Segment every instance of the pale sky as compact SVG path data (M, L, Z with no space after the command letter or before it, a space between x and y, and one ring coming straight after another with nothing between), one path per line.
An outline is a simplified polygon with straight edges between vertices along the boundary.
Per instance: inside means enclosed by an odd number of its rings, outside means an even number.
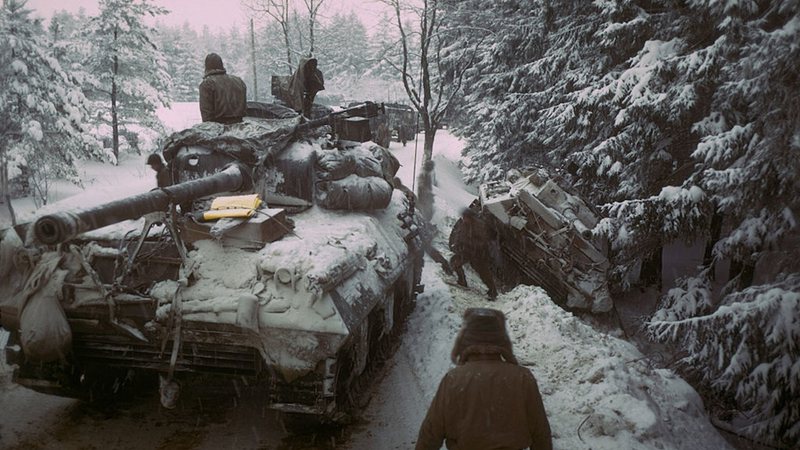
M248 20L243 8L238 0L155 0L153 3L170 10L169 14L158 18L158 21L170 25L179 26L187 22L198 31L202 29L203 25L208 25L213 31L219 28L228 29L237 25L244 26ZM324 16L330 16L338 12L343 13L356 12L368 28L376 24L383 6L368 0L325 0L323 6ZM34 10L34 16L49 19L55 11L65 10L75 14L82 6L88 15L95 15L98 11L98 0L28 0L27 7Z

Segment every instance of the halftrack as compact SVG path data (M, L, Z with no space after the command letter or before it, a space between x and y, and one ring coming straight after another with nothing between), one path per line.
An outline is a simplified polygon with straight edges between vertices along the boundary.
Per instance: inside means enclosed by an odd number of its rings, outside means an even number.
M612 306L608 282L609 263L606 252L607 244L591 232L599 221L598 215L581 198L566 191L543 169L536 169L524 175L517 171L512 171L506 180L487 183L480 186L479 202L484 214L498 233L499 246L506 266L519 274L520 281L542 286L555 302L568 309L600 313L610 311Z

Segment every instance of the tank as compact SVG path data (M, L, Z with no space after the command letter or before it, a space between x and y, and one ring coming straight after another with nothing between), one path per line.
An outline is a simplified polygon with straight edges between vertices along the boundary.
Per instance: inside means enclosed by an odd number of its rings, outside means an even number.
M174 408L182 380L211 377L263 388L265 404L274 409L323 421L339 422L347 418L372 363L398 334L421 288L422 253L417 231L419 221L411 201L389 183L400 165L387 149L349 134L348 120L381 113L379 105L365 104L303 123L297 116L263 104L248 104L249 116L240 124L203 123L168 137L162 152L174 184L87 209L62 211L40 217L32 223L5 230L0 234L0 275L6 281L0 289L0 324L12 334L5 353L9 363L18 365L13 381L37 391L70 397L97 398L121 387L135 375L158 374L162 405Z
M518 281L543 287L555 302L568 309L596 313L609 312L612 307L608 281L609 262L607 256L607 244L592 232L599 220L598 214L579 197L566 191L544 169L535 169L524 175L518 171L511 171L506 180L482 184L479 190L479 202L483 213L498 232L498 239L504 265L519 276Z

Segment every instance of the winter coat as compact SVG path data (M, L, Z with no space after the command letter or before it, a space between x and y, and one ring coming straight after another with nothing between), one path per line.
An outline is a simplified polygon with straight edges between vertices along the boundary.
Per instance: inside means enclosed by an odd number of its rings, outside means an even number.
M461 217L454 225L449 238L449 245L451 250L455 253L463 255L468 259L475 257L480 258L489 258L489 242L495 238L495 233L485 221L476 215L472 219L468 221Z
M469 356L465 363L449 371L442 380L421 427L416 446L416 450L438 450L443 440L449 450L521 449L525 448L551 450L552 445L550 428L536 381L529 370L516 364L504 361L496 354L477 354Z
M225 69L213 69L207 71L199 87L199 100L202 122L212 121L227 124L239 122L246 113L246 86L242 79L236 76L226 74Z
M285 100L289 105L293 109L309 116L315 95L319 91L324 90L324 80L322 72L316 66L317 60L313 58L308 59L303 58L299 61L297 70L291 76L289 82L289 97Z

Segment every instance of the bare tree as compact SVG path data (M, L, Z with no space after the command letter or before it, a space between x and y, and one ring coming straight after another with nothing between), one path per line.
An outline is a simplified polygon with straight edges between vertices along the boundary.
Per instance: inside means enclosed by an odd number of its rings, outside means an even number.
M258 101L258 86L257 65L256 52L255 41L255 37L254 22L252 17L250 20L250 33L251 55L251 63L253 75L253 97L254 101Z
M319 11L325 0L303 0L304 3L308 12L309 45L308 56L312 56L314 54L315 42L315 36L314 31L316 24Z
M459 92L465 71L471 65L475 55L474 51L457 58L450 57L445 64L443 49L447 39L447 31L444 25L445 3L438 0L381 0L392 8L394 13L393 25L397 27L400 36L397 51L397 59L393 59L393 52L387 52L386 62L401 74L403 84L409 100L419 114L424 134L422 169L417 180L417 191L420 211L429 220L433 214L432 177L433 168L432 153L436 133L453 98ZM418 23L418 28L413 28L408 23Z
M286 53L286 60L288 73L291 74L293 69L291 39L290 38L290 24L291 0L246 0L242 3L252 11L261 16L265 15L271 17L280 26L283 36Z
M293 51L304 56L312 56L315 48L315 30L319 13L325 0L303 0L308 27L309 48L304 50L303 36L300 32L299 17L296 6L297 0L243 0L243 4L254 13L260 16L267 16L273 19L280 26L283 36L284 44L286 51L286 62L290 75L294 67L293 58ZM295 26L295 36L301 40L299 48L293 48L291 35Z

